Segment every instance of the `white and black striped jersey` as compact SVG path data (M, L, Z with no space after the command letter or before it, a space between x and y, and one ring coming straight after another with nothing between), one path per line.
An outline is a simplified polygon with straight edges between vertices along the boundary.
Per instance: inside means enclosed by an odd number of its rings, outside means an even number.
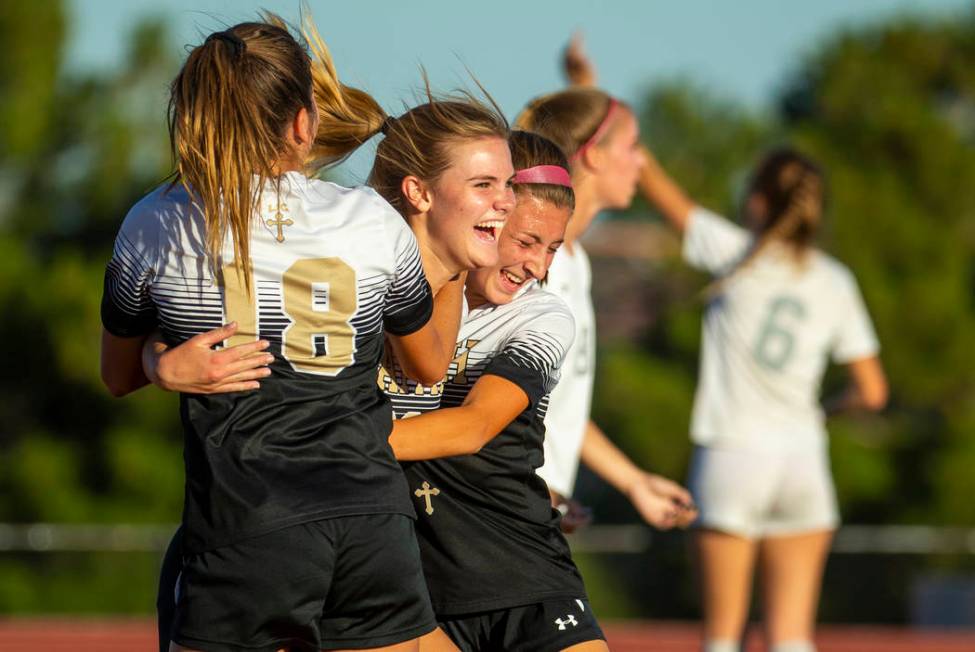
M391 421L389 404L374 382L386 332L401 335L415 332L429 320L433 306L415 239L399 213L370 189L349 189L291 172L282 177L279 189L269 185L261 197L250 238L251 288L235 269L229 235L216 265L207 254L203 216L182 186L158 188L133 207L121 227L105 277L102 317L105 329L118 336L141 336L158 327L170 345L234 320L240 327L227 346L263 337L271 342L272 372L257 392L217 395L182 395L181 403L186 449L187 493L184 517L188 550L196 551L301 522L339 515L394 512L412 514L403 478L387 442Z
M463 363L463 358L457 358L451 361L444 379L433 385L424 385L408 377L395 356L391 347L387 345L382 364L378 371L378 385L390 400L394 419L414 416L437 409L440 405L446 378L457 373L458 365ZM461 324L469 314L467 302L463 299Z
M581 597L585 591L558 525L558 513L552 509L547 487L535 471L543 462L544 417L549 394L558 382L561 367L574 335L573 317L562 300L536 286L523 292L507 305L482 305L469 311L460 329L455 359L442 387L442 408L460 406L476 382L485 374L496 375L515 383L529 398L529 406L476 454L404 464L419 518L417 528L424 570L435 610L439 616L503 608L559 596Z

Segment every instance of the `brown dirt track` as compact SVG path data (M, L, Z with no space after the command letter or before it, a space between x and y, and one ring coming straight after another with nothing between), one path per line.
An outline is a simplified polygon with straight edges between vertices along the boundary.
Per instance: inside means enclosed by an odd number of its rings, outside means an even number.
M82 620L4 619L0 621L0 652L154 652L156 648L154 622L145 620ZM975 631L961 632L924 632L902 628L861 626L822 626L818 638L819 652L972 652L975 648ZM697 652L697 632L695 623L657 622L618 622L607 624L605 628L613 652ZM749 647L749 652L757 652L763 648L755 641Z

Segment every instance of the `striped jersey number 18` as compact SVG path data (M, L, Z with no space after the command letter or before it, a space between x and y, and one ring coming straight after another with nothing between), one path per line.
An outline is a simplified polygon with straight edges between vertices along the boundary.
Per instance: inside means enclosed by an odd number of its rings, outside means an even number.
M760 329L753 348L753 355L760 365L770 370L781 371L789 362L793 356L796 342L795 326L807 316L805 306L798 299L788 296L778 296L770 301L765 318Z
M283 331L281 353L296 371L331 376L337 375L354 361L354 330L349 321L357 309L357 297L355 271L339 257L299 259L282 274L281 286L283 311L291 322ZM254 340L259 336L257 324L256 287L248 293L243 277L234 265L226 265L222 271L226 319L239 323L238 332L228 340L228 347Z

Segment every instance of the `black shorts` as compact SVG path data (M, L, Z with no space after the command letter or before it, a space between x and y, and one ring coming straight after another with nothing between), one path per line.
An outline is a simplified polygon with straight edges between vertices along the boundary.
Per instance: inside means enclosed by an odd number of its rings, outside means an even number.
M604 635L591 609L587 599L557 598L532 604L459 616L441 617L439 625L463 652L504 650L508 652L557 652L573 645L595 640L606 640Z
M294 652L338 648L372 648L410 640L433 630L436 625L422 573L412 519L397 513L335 518L298 525L205 552L186 556L178 585L173 640L181 645L206 652L273 651L285 647Z
M174 534L167 549L161 565L159 583L156 602L157 616L157 627L160 652L168 652L172 635L172 628L175 617L176 603L176 588L183 565L183 546L182 526Z

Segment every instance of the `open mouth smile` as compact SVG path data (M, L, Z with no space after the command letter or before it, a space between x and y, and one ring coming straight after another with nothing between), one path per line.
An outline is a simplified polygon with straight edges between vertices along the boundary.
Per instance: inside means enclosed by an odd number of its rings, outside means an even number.
M524 285L528 278L519 276L505 269L500 269L499 274L502 288L511 293L518 291L522 285Z
M480 239L486 242L496 242L498 234L504 224L504 220L499 220L495 219L482 222L474 226L474 229L479 239Z

